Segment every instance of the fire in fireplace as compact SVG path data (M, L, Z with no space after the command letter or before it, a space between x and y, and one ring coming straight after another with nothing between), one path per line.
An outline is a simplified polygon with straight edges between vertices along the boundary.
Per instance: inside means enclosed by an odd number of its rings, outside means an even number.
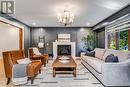
M61 55L59 56L64 55L71 55L71 45L58 45L57 48L57 54L58 56Z

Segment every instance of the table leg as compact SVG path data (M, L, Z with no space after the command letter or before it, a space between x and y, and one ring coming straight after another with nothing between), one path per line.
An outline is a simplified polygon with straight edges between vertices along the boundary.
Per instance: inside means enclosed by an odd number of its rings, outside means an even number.
M57 76L56 75L56 71L54 67L53 69L53 77Z
M76 69L75 67L73 71L74 77L76 77Z

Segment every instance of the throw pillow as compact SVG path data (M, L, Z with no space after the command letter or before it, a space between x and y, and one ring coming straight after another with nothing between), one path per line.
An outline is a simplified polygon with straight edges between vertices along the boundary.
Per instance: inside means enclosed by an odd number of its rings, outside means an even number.
M86 52L85 55L88 56L95 57L95 51L90 51L92 52Z
M119 62L118 57L113 55L114 54L111 54L106 57L105 62Z
M20 64L28 64L32 62L29 58L23 58L25 59L21 59L17 60L17 63Z

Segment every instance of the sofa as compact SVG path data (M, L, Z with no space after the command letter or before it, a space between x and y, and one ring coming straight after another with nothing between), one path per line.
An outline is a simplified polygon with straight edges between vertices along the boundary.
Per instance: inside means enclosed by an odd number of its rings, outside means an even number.
M26 58L25 57L24 52L24 50L11 50L13 51L9 51L3 52L3 56L4 64L5 73L7 80L7 84L9 84L11 79L12 79L12 69L14 64L18 64L17 60L22 59ZM42 64L40 61L32 61L32 62L28 64L26 70L28 78L31 79L31 83L33 84L34 77L40 72L41 72L41 68Z
M107 49L96 48L94 49L95 53L95 57L86 56L85 53L82 53L81 58L81 63L96 77L105 87L118 86L130 86L130 52L125 52L117 50ZM111 54L113 54L118 57L119 62L113 63L115 62L105 62L106 57Z

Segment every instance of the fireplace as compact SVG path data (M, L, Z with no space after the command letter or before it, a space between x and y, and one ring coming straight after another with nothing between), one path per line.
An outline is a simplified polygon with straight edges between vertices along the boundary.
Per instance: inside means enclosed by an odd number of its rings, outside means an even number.
M57 45L57 54L58 56L61 55L59 56L64 55L71 55L71 45Z
M58 56L60 52L58 54L58 49L61 48L62 48L62 46L67 45L69 48L70 49L68 53L67 51L67 54L63 52L62 55L65 55L63 54L68 55L69 54L70 55L74 58L77 58L75 57L76 49L76 44L77 43L73 42L61 41L63 42L59 41L56 41L58 42L53 42L53 59L57 58L57 56ZM61 47L60 46L61 44ZM70 48L70 46L71 46L71 47Z

